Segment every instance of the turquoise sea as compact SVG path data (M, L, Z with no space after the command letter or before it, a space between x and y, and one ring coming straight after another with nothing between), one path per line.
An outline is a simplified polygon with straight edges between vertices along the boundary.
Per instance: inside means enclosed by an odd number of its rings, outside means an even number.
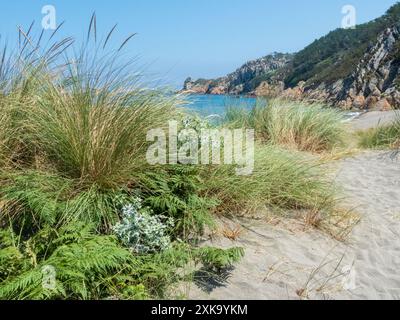
M190 95L185 99L189 102L186 107L190 110L195 112L203 117L214 117L218 118L223 117L228 107L237 107L246 109L250 110L256 105L257 99L249 97L241 96L215 95Z
M227 108L232 107L241 108L245 109L250 110L256 106L257 102L260 102L260 97L259 99L251 97L241 96L217 95L190 95L185 98L189 102L185 107L190 110L203 117L206 117L218 122L218 120L223 118ZM344 121L350 121L360 115L363 112L357 112L343 111Z

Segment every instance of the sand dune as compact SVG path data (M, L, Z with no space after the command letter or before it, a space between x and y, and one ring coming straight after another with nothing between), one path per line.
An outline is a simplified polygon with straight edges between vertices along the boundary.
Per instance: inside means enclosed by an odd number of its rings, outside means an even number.
M305 230L303 225L297 221L291 221L286 225L275 226L263 219L257 220L243 220L237 223L242 224L244 231L239 240L234 242L221 237L212 240L213 244L223 247L240 246L245 247L246 255L233 271L220 279L209 279L205 277L189 289L189 298L194 299L298 299L302 298L315 299L400 299L400 200L400 161L387 152L367 152L337 163L337 182L343 186L346 197L345 205L354 208L362 217L361 221L354 229L347 243L337 241L325 234L314 229Z

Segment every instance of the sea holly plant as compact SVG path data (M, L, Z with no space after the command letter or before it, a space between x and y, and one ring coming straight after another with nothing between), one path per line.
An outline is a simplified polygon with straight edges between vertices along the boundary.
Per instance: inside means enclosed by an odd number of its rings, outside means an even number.
M141 199L137 197L133 199L133 201L122 208L122 220L118 224L114 226L113 230L123 244L133 252L140 254L156 253L167 249L171 247L171 239L167 232L174 226L174 219L159 215L154 215L153 211L149 208L143 208Z
M181 125L182 125L184 129L193 129L198 132L199 132L204 129L209 129L212 127L211 126L207 119L200 118L199 116L193 115L186 115L181 121Z

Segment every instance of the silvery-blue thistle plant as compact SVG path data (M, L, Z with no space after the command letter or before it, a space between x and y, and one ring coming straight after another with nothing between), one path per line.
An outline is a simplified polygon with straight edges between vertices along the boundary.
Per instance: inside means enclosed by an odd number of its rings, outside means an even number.
M155 216L149 208L142 208L142 200L139 198L134 198L131 203L124 206L122 210L122 219L118 224L114 226L113 230L123 244L129 248L134 252L140 254L156 253L168 249L171 244L171 240L168 234L168 229L173 227L174 223L173 219L162 216Z

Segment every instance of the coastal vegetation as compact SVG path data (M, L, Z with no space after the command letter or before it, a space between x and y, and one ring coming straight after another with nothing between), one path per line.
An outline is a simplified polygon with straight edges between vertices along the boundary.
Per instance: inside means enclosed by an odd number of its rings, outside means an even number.
M398 113L392 124L383 126L379 126L368 130L359 132L359 143L361 147L366 148L376 149L387 148L400 148L400 116Z
M323 214L330 214L335 204L335 192L325 172L316 160L312 160L304 154L283 149L279 146L257 144L255 152L255 168L253 174L248 176L236 176L232 168L225 166L220 166L207 173L208 178L207 193L214 195L219 201L218 211L225 213L250 214L262 208L267 208L273 211L280 213L286 210L316 210Z
M369 46L375 42L378 34L388 28L399 25L400 9L400 4L396 4L389 9L386 14L379 18L367 23L359 25L353 29L338 29L315 41L295 55L289 68L289 71L285 79L285 83L289 86L295 86L301 81L307 81L310 83L318 84L323 82L330 83L347 77L354 71L354 67L358 64ZM395 54L399 57L398 47Z
M226 115L226 121L231 126L238 127L247 126L255 129L258 140L265 141L277 145L283 145L294 148L301 151L317 152L328 151L342 143L344 131L343 122L343 115L339 110L319 104L313 104L302 102L297 102L275 99L265 102L261 101L254 109L249 112L239 108L233 108L229 109Z
M211 210L216 201L201 194L203 186L198 169L188 166L158 167L149 165L145 157L147 148L146 135L149 129L166 126L171 118L181 119L181 99L159 90L145 89L138 75L129 68L129 62L118 63L123 44L117 51L107 47L112 31L100 45L96 35L95 15L90 24L87 42L81 50L76 50L72 37L53 42L48 49L40 47L41 34L35 41L30 28L28 32L20 31L20 51L16 55L4 48L0 66L0 117L2 121L0 132L0 299L140 299L165 297L172 284L189 280L196 268L189 273L181 272L188 266L201 266L216 272L237 262L243 254L242 249L234 247L228 250L195 246L197 239L206 223L211 224Z
M107 48L114 28L101 43L97 36L95 15L90 24L87 42L81 50L76 50L72 37L53 42L47 50L40 46L42 35L35 41L31 31L20 31L20 52L16 55L4 49L0 64L0 203L0 299L143 299L174 298L180 295L172 289L179 283L193 280L199 267L216 274L238 262L245 252L237 246L227 249L199 246L199 240L206 228L215 228L215 215L243 214L267 207L274 211L303 210L329 216L335 205L335 192L322 167L307 155L283 147L294 146L301 151L322 151L333 147L340 139L340 115L335 111L303 104L282 106L280 101L272 102L270 107L255 110L248 114L228 114L230 126L255 127L258 136L254 175L237 177L233 166L151 165L146 162L146 134L150 129L166 127L173 118L182 121L182 96L167 94L162 90L146 89L137 73L133 73L126 62L119 64L120 52L130 37L116 50Z

